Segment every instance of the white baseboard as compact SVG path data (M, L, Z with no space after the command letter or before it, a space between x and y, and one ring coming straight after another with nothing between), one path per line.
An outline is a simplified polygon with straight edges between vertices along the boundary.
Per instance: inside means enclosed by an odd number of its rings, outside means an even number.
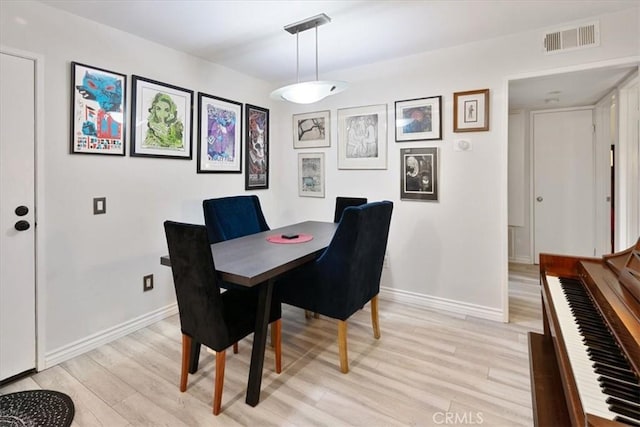
M528 264L532 264L532 262L531 257L527 256L522 256L518 257L510 257L508 260L509 262L514 263Z
M145 314L116 326L107 329L54 350L45 354L45 365L43 369L51 367L117 339L154 323L165 318L178 313L177 303L174 303L167 306Z
M379 296L383 299L391 301L409 304L423 308L435 309L453 313L471 316L499 322L504 322L503 310L437 297L383 287L381 287Z

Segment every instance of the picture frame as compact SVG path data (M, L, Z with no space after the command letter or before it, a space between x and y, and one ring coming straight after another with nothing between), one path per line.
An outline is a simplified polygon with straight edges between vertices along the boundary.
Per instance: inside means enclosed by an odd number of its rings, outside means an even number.
M269 184L269 110L264 108L248 104L245 105L245 190L268 189Z
M293 143L294 149L305 148L330 147L330 110L300 114L295 114L292 116L293 132Z
M243 123L242 110L242 103L199 92L198 97L198 124L197 173L242 173L242 127Z
M193 91L180 87L133 75L132 80L132 136L130 156L135 157L146 157L180 159L188 160L192 159L192 129L193 107Z
M442 96L429 97L398 101L395 102L395 138L396 142L416 141L425 140L442 140Z
M489 104L490 100L489 95L489 89L476 90L454 93L454 132L466 132L489 131L489 121L490 111Z
M298 194L302 197L312 197L325 198L325 170L324 153L298 153Z
M338 109L338 169L387 169L387 104Z
M108 70L71 61L71 111L70 154L96 154L125 156L126 152L126 89L127 77L123 74Z
M401 149L400 157L401 165L400 171L401 175L400 180L400 200L439 201L438 189L439 185L438 180L438 170L439 166L438 151L438 147L421 147L419 148L411 148Z

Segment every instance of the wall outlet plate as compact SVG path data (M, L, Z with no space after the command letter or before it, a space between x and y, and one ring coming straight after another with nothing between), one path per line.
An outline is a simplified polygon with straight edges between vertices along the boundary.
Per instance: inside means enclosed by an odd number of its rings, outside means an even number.
M93 213L94 215L101 214L105 214L106 212L106 197L101 197L97 198L93 198Z
M154 288L153 279L153 274L149 274L151 275L145 275L143 278L143 290L144 292L152 290Z

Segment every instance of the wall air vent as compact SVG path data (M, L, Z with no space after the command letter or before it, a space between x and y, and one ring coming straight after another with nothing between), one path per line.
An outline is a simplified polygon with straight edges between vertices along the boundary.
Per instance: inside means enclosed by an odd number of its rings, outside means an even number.
M543 45L545 54L559 53L574 50L599 46L600 42L599 26L599 22L592 22L581 25L569 27L564 27L555 31L546 33L544 37Z

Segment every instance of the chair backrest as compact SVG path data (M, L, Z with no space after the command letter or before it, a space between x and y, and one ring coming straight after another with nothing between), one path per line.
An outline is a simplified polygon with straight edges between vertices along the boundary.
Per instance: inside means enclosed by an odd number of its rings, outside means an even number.
M368 202L367 198L355 197L346 197L338 196L336 198L334 218L334 223L339 223L340 219L345 208L352 206L359 206L367 203Z
M206 226L169 221L165 221L164 225L175 288L182 332L199 342L213 349L224 349L219 347L228 341L228 330L223 314L223 304L207 233Z
M330 244L316 262L316 269L320 274L326 286L325 290L331 298L335 307L334 313L325 313L331 317L344 319L359 309L374 296L379 293L380 281L388 238L393 203L389 201L380 201L345 209L335 234Z
M270 229L265 220L258 197L254 195L244 195L203 200L203 205L204 217L210 243L215 243L260 232L269 230Z

